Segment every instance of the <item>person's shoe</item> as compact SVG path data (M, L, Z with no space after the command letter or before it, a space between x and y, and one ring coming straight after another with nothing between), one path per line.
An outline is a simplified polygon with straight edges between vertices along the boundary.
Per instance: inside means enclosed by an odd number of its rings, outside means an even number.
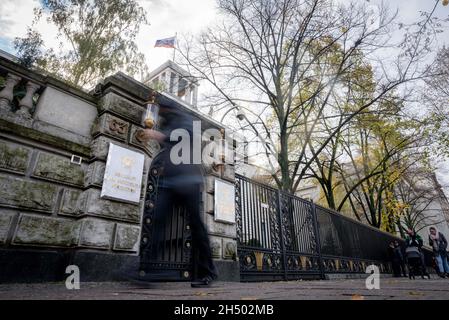
M212 281L213 283L213 278L210 276L206 276L197 281L192 282L191 285L192 288L204 288L211 287Z

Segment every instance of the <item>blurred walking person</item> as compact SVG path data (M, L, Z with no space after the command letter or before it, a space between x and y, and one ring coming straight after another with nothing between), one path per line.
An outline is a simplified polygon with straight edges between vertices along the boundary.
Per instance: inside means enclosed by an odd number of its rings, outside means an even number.
M200 190L203 180L201 164L193 164L193 152L200 152L200 150L193 150L193 139L199 139L194 136L193 121L200 121L189 114L167 107L161 106L159 112L160 118L158 130L145 129L145 138L157 140L161 146L161 150L157 157L163 162L162 183L158 187L158 196L155 207L153 243L162 250L167 214L172 211L175 204L186 208L190 221L192 236L193 261L197 279L192 283L192 287L209 287L218 276L216 268L213 262L209 238L206 228L201 218L199 207ZM177 144L189 142L189 145L179 149L187 154L176 154L178 160L171 159L173 147ZM176 133L178 140L171 141L171 134L178 129ZM182 132L189 137L177 135ZM179 162L179 158L188 160Z

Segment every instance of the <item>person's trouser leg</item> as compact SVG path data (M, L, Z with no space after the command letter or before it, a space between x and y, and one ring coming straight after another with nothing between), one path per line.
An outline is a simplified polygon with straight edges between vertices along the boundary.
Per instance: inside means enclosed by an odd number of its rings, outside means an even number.
M442 259L441 255L436 255L435 257L438 267L438 269L440 273L444 273L444 268Z
M405 278L407 275L406 266L404 261L403 259L400 263L400 275L402 274Z
M447 256L445 255L439 255L441 256L443 268L444 272L449 274L449 265L447 260Z
M393 260L392 265L393 272L393 276L396 277L400 276L400 269L399 264L397 260Z

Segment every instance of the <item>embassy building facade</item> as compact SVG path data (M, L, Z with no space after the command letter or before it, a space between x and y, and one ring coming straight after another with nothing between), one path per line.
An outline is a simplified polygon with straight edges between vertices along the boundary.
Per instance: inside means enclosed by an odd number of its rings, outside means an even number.
M62 281L67 277L66 268L72 264L79 268L81 281L97 281L116 280L122 271L134 270L140 273L170 271L167 280L189 280L193 279L191 235L187 213L176 207L168 220L163 255L156 260L147 260L142 271L142 253L151 249L152 216L159 178L164 166L156 160L160 147L157 142L143 139L143 119L148 101L189 114L200 122L202 130L215 129L224 136L224 127L200 113L190 104L196 100L196 84L191 82L186 90L189 101L159 92L121 73L106 78L90 93L79 90L51 77L26 69L5 55L0 55L0 282L25 282ZM222 281L239 281L239 264L237 256L236 226L233 208L234 165L216 160L212 154L210 165L203 165L204 184L200 193L198 203L211 240L212 252ZM228 196L227 202L223 202L217 193ZM204 133L202 143L213 140ZM228 145L234 147L236 142L228 141Z

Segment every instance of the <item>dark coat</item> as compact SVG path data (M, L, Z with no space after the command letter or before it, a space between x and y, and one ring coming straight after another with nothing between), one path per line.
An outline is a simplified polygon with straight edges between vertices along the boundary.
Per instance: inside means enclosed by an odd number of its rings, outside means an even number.
M429 245L432 246L433 250L435 254L441 254L446 255L446 251L447 249L448 243L444 235L440 232L438 232L439 241L437 241L437 245L435 249L434 245L434 241L429 235Z
M193 121L198 121L198 119L186 113L183 113L177 110L172 110L163 114L163 120L159 129L166 137L164 141L160 144L162 149L158 156L159 159L163 161L164 165L162 187L180 189L188 188L189 186L196 185L203 183L201 164L193 164L193 152L198 152L198 150L193 150L193 140L202 138L193 135L198 133L193 132ZM187 151L190 155L189 163L174 164L170 158L170 154L173 148L182 139L180 138L176 141L171 141L170 138L171 133L177 129L182 129L187 132L189 136L187 140L190 144L188 148L181 151Z

